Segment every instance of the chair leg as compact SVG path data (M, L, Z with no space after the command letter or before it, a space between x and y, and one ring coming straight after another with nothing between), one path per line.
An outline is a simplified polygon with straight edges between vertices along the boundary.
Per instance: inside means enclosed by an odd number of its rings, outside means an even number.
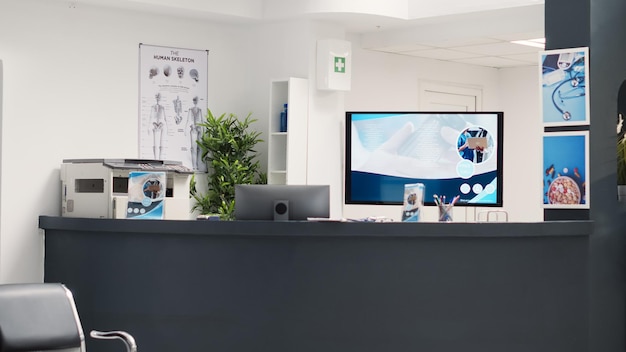
M90 336L97 339L119 339L123 341L126 346L127 352L137 352L137 346L133 336L126 332L122 331L101 331L93 330L90 332Z

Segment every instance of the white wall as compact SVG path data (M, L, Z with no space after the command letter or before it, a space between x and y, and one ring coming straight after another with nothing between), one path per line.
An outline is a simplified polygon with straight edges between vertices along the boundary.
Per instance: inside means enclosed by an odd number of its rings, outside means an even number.
M266 116L269 102L269 87L271 79L285 79L289 77L308 78L309 90L309 118L307 162L307 183L312 184L322 184L331 186L331 217L340 218L342 213L342 148L343 92L323 92L316 89L315 75L316 65L316 44L318 39L333 38L344 39L344 30L337 26L302 20L262 25L256 27L251 33L251 49L254 54L253 70L250 79L256 90L251 97L255 104L255 111L260 111L259 116L264 116L266 121L259 121L263 132L268 131L267 120L278 116ZM262 151L266 154L266 145Z
M498 83L500 105L505 113L504 136L505 140L504 147L504 209L509 213L509 221L543 221L542 194L543 190L542 165L542 133L543 129L539 98L540 87L538 67L523 67L519 68L500 69Z
M64 158L137 158L138 43L209 50L209 106L217 112L233 112L244 115L252 109L246 98L252 94L247 79L249 73L248 28L88 7L75 2L77 8L71 8L68 3L42 0L0 1L0 57L4 66L4 110L2 128L0 240L0 282L38 281L42 279L42 237L37 224L39 215L60 215L60 193L59 168Z
M138 44L142 43L185 48L209 50L209 106L215 113L232 112L244 117L250 111L259 121L255 127L265 133L267 129L270 79L297 77L310 78L309 183L330 184L332 192L331 216L388 215L396 218L398 211L392 207L353 209L342 205L343 173L343 115L345 110L416 109L418 105L418 86L421 79L461 83L483 88L484 109L509 109L520 109L521 120L505 124L505 138L520 128L536 129L522 117L534 114L523 100L536 101L537 95L526 71L488 69L358 50L358 37L348 37L353 43L353 79L351 92L322 92L315 89L315 47L317 39L346 38L343 30L336 26L305 21L279 23L249 27L90 7L77 2L75 9L66 3L41 0L0 1L0 55L4 68L3 84L4 88L0 157L0 282L41 281L43 274L43 239L37 223L38 215L60 215L60 191L59 168L64 158L137 158ZM527 174L509 170L515 164L506 163L505 207L516 212L510 219L529 221L541 220L534 208L530 216L518 215L534 207L526 204L522 185L532 184ZM526 160L537 151L526 154L521 150L514 154L517 159ZM520 96L500 95L500 85ZM509 194L521 198L515 204L509 203ZM506 154L512 148L505 144Z
M330 184L331 196L331 218L337 219L343 217L343 144L344 102L345 96L344 92L317 90L316 74L317 64L317 40L324 39L346 39L343 29L336 26L319 24L314 25L310 40L309 61L309 72L310 76L309 85L310 94L309 109L308 162L308 175L307 180L309 184Z
M269 94L271 80L285 80L290 77L308 78L308 61L309 41L302 38L309 38L311 29L310 24L306 21L292 22L288 21L256 26L249 34L249 61L250 71L248 79L248 84L254 91L248 98L252 104L253 115L258 119L257 129L265 134L269 131L269 119L279 116L268 116L270 99ZM262 162L266 170L267 164L267 137L263 136L265 143L259 146L259 151L263 157Z

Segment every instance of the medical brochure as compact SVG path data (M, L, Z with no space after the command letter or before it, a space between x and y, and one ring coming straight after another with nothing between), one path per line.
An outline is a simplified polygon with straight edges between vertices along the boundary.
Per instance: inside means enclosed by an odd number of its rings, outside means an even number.
M130 172L128 180L128 201L126 215L127 218L140 219L164 219L164 202L166 190L166 172Z
M420 212L423 207L424 203L424 194L425 188L424 184L420 183L415 183L411 184L406 184L404 188L404 196L402 216L402 222L415 222L419 221L420 216Z

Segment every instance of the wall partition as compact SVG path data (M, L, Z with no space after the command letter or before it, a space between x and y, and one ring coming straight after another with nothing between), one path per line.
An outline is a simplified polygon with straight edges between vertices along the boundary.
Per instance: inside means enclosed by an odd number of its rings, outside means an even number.
M616 139L617 99L619 90L626 75L626 67L618 64L615 60L626 55L626 24L620 14L626 13L626 3L622 0L546 0L545 5L545 23L546 45L547 50L581 47L589 47L590 84L592 91L590 98L590 114L589 147L591 174L588 183L593 197L588 215L583 211L553 210L545 212L545 220L580 219L588 217L596 224L589 242L589 274L590 280L589 297L590 351L624 351L625 315L624 299L625 285L624 254L626 222L624 218L626 206L617 199L617 171L615 149ZM564 18L576 19L574 25L564 25Z

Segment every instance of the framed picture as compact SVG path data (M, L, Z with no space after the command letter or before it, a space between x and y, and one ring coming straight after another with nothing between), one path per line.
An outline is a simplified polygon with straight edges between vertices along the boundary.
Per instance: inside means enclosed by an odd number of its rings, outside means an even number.
M196 171L205 172L207 168L201 160L201 151L196 142L200 137L202 130L200 124L204 122L208 106L207 100L208 90L208 50L186 49L140 44L139 49L140 56L139 75L139 158L153 160L180 161L184 166Z
M588 53L588 48L573 48L540 52L540 95L543 122L544 126L583 125L589 124L589 80L587 74L589 70Z
M588 183L589 173L588 131L578 131L576 132L557 132L544 134L543 139L543 208L589 208L589 187Z

